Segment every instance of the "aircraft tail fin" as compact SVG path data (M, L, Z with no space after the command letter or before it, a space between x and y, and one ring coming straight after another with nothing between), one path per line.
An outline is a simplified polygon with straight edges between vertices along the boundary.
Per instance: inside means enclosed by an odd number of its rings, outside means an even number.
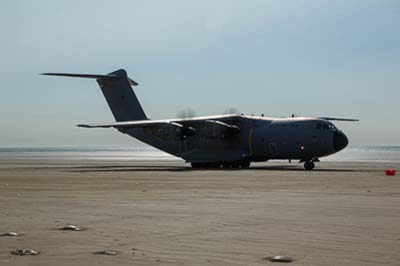
M118 121L125 121L146 120L147 118L131 86L137 86L138 84L127 76L126 70L121 69L105 75L83 74L57 73L43 73L42 75L87 78L91 78L96 79L109 106L117 122Z

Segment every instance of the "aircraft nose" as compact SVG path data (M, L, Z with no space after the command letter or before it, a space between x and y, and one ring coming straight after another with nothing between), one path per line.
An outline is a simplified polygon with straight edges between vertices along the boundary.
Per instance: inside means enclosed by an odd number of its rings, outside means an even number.
M341 150L345 148L348 144L348 139L344 133L335 131L334 133L333 140L333 146L336 152Z

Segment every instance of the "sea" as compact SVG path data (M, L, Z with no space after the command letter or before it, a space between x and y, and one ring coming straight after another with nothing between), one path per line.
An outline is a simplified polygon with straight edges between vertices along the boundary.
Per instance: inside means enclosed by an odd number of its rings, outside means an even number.
M85 148L53 147L0 147L0 160L76 160L175 160L180 158L178 158L149 146L132 146L128 147L108 148L95 147ZM385 146L363 145L350 146L339 152L330 156L321 158L322 161L337 161L360 162L400 162L400 146Z

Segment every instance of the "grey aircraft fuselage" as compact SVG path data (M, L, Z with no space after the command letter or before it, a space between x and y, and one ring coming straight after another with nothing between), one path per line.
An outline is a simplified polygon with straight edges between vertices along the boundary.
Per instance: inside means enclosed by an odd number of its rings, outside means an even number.
M329 120L350 121L358 121L353 119L292 117L288 118L270 118L262 116L248 116L241 114L236 114L178 119L152 120L147 118L131 86L139 85L127 76L126 71L121 69L106 75L54 73L44 73L44 75L86 78L92 78L96 79L117 122L96 124L81 124L77 126L89 128L107 128L112 127L143 142L191 163L193 167L203 167L246 168L250 166L250 162L256 162L277 159L299 160L305 162L304 167L308 170L312 170L318 158L332 154L341 150L347 146L348 140L344 133L335 127Z
M273 118L239 115L229 115L202 117L191 119L180 119L170 120L178 123L182 123L196 130L196 133L191 136L177 134L175 128L159 127L153 130L144 128L120 129L120 131L159 149L193 163L216 163L233 162L245 160L254 161L264 161L276 159L284 159L310 161L338 152L348 145L347 137L329 121L318 118ZM213 121L220 121L229 125L237 126L241 130L235 134L224 133L225 128L217 126Z

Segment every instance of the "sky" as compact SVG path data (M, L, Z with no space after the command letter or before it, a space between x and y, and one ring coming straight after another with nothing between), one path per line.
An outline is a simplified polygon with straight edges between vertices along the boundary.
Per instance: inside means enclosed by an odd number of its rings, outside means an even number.
M400 0L313 0L193 1L93 1L42 1L1 0L0 5L0 146L58 147L120 147L138 144L133 139L112 129L85 129L74 126L79 123L115 121L95 81L91 80L40 76L42 72L60 72L105 74L121 68L125 68L130 77L139 83L135 91L148 117L155 119L176 117L181 110L191 108L199 115L221 114L230 107L247 114L283 117L293 114L300 116L322 116L358 118L358 123L335 122L349 137L351 144L400 145L399 101L400 97Z

